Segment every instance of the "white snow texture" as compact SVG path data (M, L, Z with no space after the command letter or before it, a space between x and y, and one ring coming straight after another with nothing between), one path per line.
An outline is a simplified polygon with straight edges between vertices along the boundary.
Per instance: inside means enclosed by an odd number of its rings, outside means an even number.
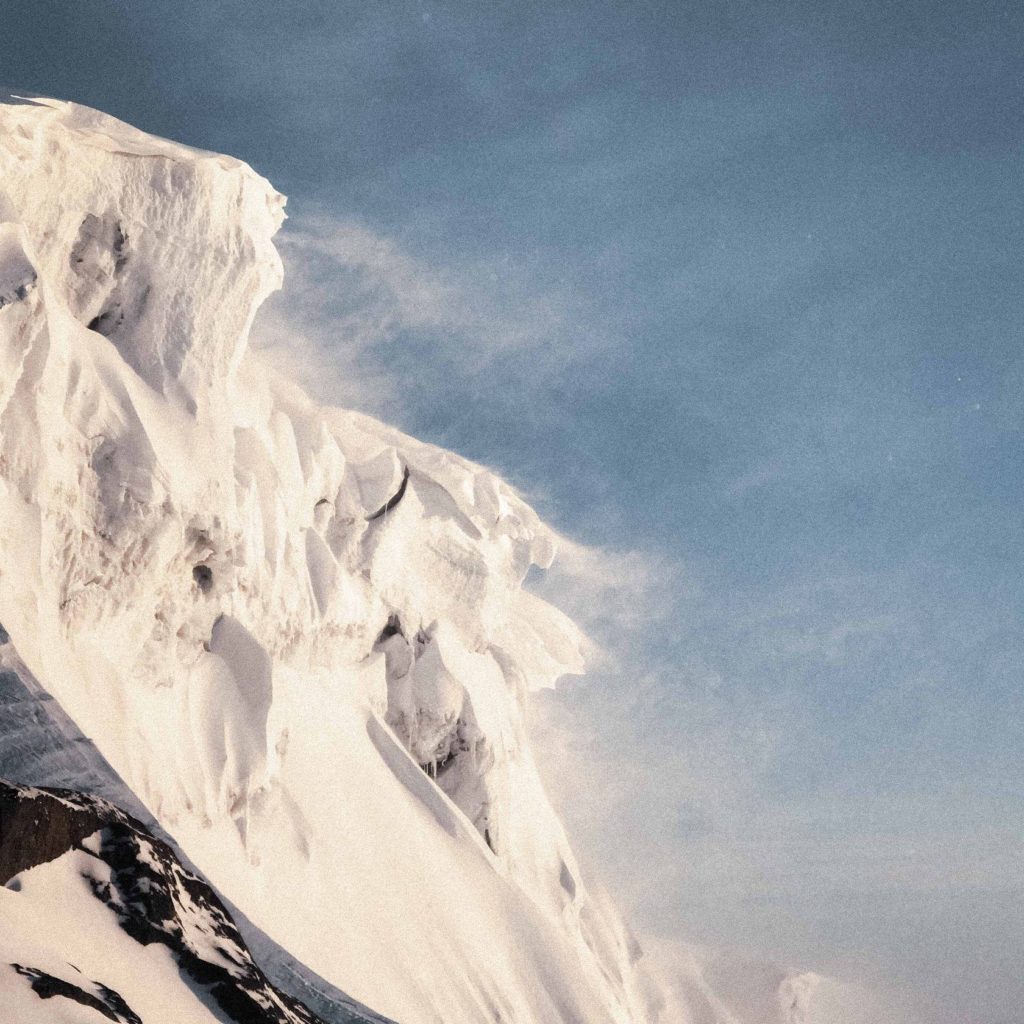
M646 974L639 948L606 902L590 895L538 778L523 721L527 693L583 669L580 633L566 617L520 587L530 566L551 564L554 536L511 488L487 470L357 413L318 407L246 347L259 303L283 281L272 239L284 220L284 198L244 163L153 138L96 111L52 100L0 106L0 619L24 663L198 867L256 926L329 982L401 1024L638 1024L656 1021L810 1021L810 977L767 979L757 1019L741 1017L710 993L698 966L679 966L689 981L664 994ZM3 893L0 912L27 895Z

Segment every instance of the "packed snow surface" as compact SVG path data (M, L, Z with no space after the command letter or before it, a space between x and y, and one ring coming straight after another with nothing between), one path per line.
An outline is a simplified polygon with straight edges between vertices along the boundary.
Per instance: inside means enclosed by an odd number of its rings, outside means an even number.
M640 951L611 907L590 893L538 779L523 719L527 693L583 668L580 633L563 614L521 588L529 567L550 565L556 539L512 489L486 469L356 413L318 407L246 347L253 316L283 275L272 239L284 220L284 198L243 162L155 139L102 114L72 104L41 100L0 107L0 618L26 668L213 884L260 929L326 980L402 1024L736 1022L741 1017L683 986L663 996L646 976ZM803 1022L810 984L782 976L765 982L779 1022ZM45 886L32 881L17 898L45 900Z

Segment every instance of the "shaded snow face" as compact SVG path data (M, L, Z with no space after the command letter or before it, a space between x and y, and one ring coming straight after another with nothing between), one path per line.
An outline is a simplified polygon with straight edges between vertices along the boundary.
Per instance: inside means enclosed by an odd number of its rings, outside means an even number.
M202 870L260 927L328 980L408 1024L420 1021L642 1021L654 1012L633 964L636 955L614 914L592 902L535 772L523 721L525 692L581 668L579 633L561 613L520 589L529 566L550 564L554 540L530 508L491 472L357 414L318 408L245 351L255 307L281 278L271 238L281 221L282 198L243 164L146 137L111 119L69 104L0 106L0 292L9 297L0 309L0 614L28 668Z

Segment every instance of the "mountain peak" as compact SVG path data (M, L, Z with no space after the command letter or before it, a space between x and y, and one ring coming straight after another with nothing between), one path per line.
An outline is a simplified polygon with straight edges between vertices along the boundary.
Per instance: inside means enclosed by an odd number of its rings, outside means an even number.
M0 217L21 226L24 255L47 290L50 309L62 308L84 327L110 339L126 362L153 388L194 412L226 379L240 360L255 310L282 279L281 264L271 240L284 219L284 198L245 163L150 136L108 115L72 103L42 98L0 108Z

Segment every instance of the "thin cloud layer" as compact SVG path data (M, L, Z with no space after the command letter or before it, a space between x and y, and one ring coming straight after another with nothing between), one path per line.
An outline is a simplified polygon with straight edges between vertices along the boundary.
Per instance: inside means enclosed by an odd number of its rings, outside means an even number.
M275 362L292 370L316 396L377 413L416 412L416 390L426 387L430 401L443 386L506 388L511 375L515 387L547 392L607 350L610 341L595 329L583 330L572 298L556 289L538 292L528 274L518 271L510 261L457 263L439 268L413 256L395 239L386 238L356 222L322 215L296 217L286 224L278 240L286 271L286 286L260 313L253 341Z

